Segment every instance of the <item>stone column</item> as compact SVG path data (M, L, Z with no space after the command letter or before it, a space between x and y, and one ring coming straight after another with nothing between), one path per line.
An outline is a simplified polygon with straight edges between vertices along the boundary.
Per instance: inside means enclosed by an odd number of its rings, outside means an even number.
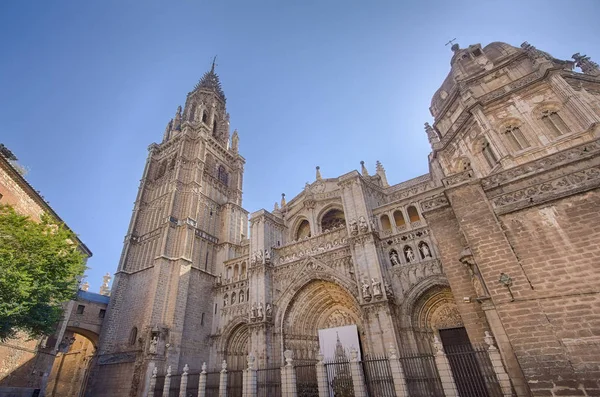
M504 367L499 350L495 345L493 336L487 331L485 333L485 341L488 346L488 352L492 366L493 368L504 397L512 397L512 392L511 381Z
M227 397L227 364L225 360L223 360L222 365L222 369L220 372L219 395L219 397Z
M156 382L157 372L158 372L157 367L154 367L150 381L149 389L147 395L147 397L154 397L155 393L154 394L154 390L156 386Z
M185 364L182 375L181 374L180 388L179 397L187 397L186 393L187 391L188 376L189 366Z
M293 352L290 350L286 350L284 353L286 363L284 367L282 367L282 397L297 397L296 376L295 370L293 366Z
M327 373L324 362L324 355L320 353L317 356L318 361L316 364L316 368L317 378L319 397L329 397L329 387Z
M406 382L402 366L400 360L396 354L396 350L394 346L390 344L389 357L389 362L393 379L396 397L408 397L408 394Z
M206 376L207 378L206 372L207 366L205 361L202 365L202 370L199 376L198 393L198 397L205 397L206 395L206 380L207 382Z
M243 393L243 397L257 397L257 375L256 370L254 367L256 359L251 352L247 357L248 368L244 372Z
M354 390L354 397L367 397L365 381L361 363L358 359L358 351L352 348L351 353L350 368Z
M435 356L435 362L440 378L442 385L443 390L446 397L459 397L454 379L451 370L449 362L445 354L441 341L440 341L436 335L434 338L434 346L436 351Z
M167 369L164 384L162 397L169 397L170 386L171 380L171 366L168 366Z

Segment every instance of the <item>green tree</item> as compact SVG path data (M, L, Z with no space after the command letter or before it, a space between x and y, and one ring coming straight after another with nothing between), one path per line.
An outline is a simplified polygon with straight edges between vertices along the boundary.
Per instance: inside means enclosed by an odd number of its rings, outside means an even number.
M36 222L27 216L20 215L10 206L0 204L0 341L15 336L18 330L24 331L32 337L51 334L62 315L62 303L74 298L77 290L78 280L85 270L85 255L78 249L75 236L66 226L57 222L47 214L43 215L40 223Z

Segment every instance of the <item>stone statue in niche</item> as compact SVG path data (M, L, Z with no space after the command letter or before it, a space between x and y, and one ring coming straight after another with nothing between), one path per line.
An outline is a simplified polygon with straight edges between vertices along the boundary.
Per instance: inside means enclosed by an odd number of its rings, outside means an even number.
M358 234L358 225L356 220L354 219L352 220L351 220L349 224L350 230L350 234L353 235L353 236Z
M152 339L149 346L148 351L151 354L157 354L158 337L155 334L152 338Z
M405 250L405 254L406 260L410 263L414 262L415 260L415 255L412 248L410 247L406 247Z
M260 302L258 308L258 316L257 314L258 319L263 319L264 317L264 308L262 302Z
M267 318L271 318L272 316L273 309L271 304L269 303L266 304L265 313Z
M270 249L265 249L264 252L264 256L265 262L266 264L270 264L271 260L271 254Z
M263 254L261 250L257 250L259 251L256 251L256 263L261 264L263 263Z
M422 243L420 247L420 249L424 258L430 258L431 256L431 252L427 244L426 243Z
M221 285L222 283L222 274L220 273L217 278L217 285Z
M363 297L366 301L370 301L371 300L370 285L367 280L364 280L362 286L362 293Z
M398 266L401 264L399 258L398 254L396 250L391 250L390 253L390 259L393 267L394 266Z
M489 297L489 293L486 288L479 270L477 265L471 252L470 248L465 248L461 253L459 260L464 265L466 266L472 281L473 287L475 291L477 298L484 298Z
M369 229L368 224L364 216L360 216L358 223L358 226L361 233L363 233L368 232Z
M378 282L376 278L372 278L371 280L372 282L372 286L373 296L377 298L382 296L381 283L379 280Z

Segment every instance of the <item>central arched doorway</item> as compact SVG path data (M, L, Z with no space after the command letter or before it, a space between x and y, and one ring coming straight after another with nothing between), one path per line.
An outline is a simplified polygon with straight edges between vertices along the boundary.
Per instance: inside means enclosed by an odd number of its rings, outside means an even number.
M332 282L321 280L313 280L305 285L296 293L285 311L282 327L284 350L292 350L296 360L315 360L319 350L318 330L355 324L358 328L360 336L362 328L362 315L357 300L342 287Z

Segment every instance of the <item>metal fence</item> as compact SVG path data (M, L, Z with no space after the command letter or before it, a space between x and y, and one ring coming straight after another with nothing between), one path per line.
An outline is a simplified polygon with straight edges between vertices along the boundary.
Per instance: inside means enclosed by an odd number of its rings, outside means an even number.
M257 397L281 397L281 370L280 366L270 368L262 369L257 369Z
M218 397L219 395L220 376L220 372L217 371L213 372L207 372L206 377L206 397Z
M370 396L375 397L396 397L393 377L388 359L385 356L375 357L366 357L362 362L363 371L368 394Z
M403 368L409 396L414 397L444 397L444 393L435 362L435 356L432 354L415 354L413 355L405 355L399 357Z
M294 367L296 375L296 384L298 397L318 397L318 385L316 367L316 360L302 361L294 361Z
M338 360L336 361L325 362L325 366L327 373L328 383L331 395L343 397L354 397L354 388L351 373L350 363L347 361Z
M502 392L498 382L486 348L482 347L473 348L470 346L450 346L446 348L446 353L458 391L461 397L502 397Z
M187 385L186 394L187 397L191 396L194 397L198 396L198 392L199 380L200 375L197 371L193 373L189 373L188 377L188 381Z
M227 372L227 397L241 397L243 390L243 370L233 370Z

